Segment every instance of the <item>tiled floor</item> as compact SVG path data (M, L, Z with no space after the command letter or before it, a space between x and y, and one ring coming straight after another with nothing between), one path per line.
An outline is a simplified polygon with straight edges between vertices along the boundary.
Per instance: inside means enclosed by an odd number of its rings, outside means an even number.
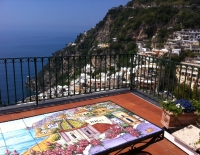
M73 102L65 104L56 105L49 107L39 108L25 111L21 112L2 115L0 117L0 154L4 155L5 150L7 149L11 150L16 149L26 150L28 149L39 141L44 139L35 139L35 141L31 141L31 143L24 148L20 148L23 145L18 146L19 148L17 148L16 144L18 144L21 139L21 145L26 138L26 143L30 139L34 137L33 133L29 130L25 130L26 126L30 126L35 121L37 121L49 116L49 113L55 112L82 106L85 106L89 104L100 103L100 102L111 101L132 112L137 115L162 128L162 124L160 123L161 113L162 113L161 109L155 106L130 92L120 94L101 97L88 100L84 100L76 102ZM147 155L151 154L154 155L185 155L186 153L181 150L169 141L167 139L163 139L163 140L153 144L143 150ZM13 134L12 130L24 126L24 130L20 130L16 138ZM10 126L6 121L13 121L14 125ZM32 133L27 136L23 137L25 132ZM38 150L45 146L36 145ZM32 116L38 116L33 118L34 120L31 119ZM5 121L7 123L1 123ZM110 154L114 154L114 152ZM17 138L20 137L21 135L21 138Z

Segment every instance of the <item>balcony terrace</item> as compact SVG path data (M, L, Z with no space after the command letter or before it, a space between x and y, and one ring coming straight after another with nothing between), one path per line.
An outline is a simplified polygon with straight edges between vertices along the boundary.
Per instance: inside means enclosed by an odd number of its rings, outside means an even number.
M85 97L72 97L64 102L54 100L51 104L47 103L43 104L38 107L27 107L9 110L5 108L1 109L0 123L4 122L27 118L29 117L36 116L63 110L90 104L95 103L107 101L112 101L121 106L127 109L141 117L158 126L162 128L163 126L160 121L162 109L153 104L156 104L156 102L149 98L140 94L140 93L134 91L124 90L118 91L120 90L109 93L99 93L99 95L92 95ZM165 132L165 138L158 142L152 144L143 150L144 151L136 154L157 155L178 155L195 154L195 152L190 152L186 146L183 147L179 144L174 142L173 137L169 133ZM128 150L126 149L121 152L125 152ZM114 152L109 154L115 154L117 151ZM140 143L135 146L141 145Z
M2 124L9 121L24 120L29 117L38 116L46 117L50 113L102 102L111 101L135 114L141 118L146 120L154 124L162 129L164 127L160 122L162 111L158 103L159 100L166 99L171 99L183 97L188 97L199 99L198 89L199 85L193 84L195 86L186 93L180 93L182 88L179 83L181 79L176 75L181 72L182 68L186 71L189 66L191 71L198 69L196 80L200 80L200 68L184 64L184 68L179 64L165 60L134 55L116 55L104 56L98 56L76 57L75 56L58 58L30 58L0 59L1 75L0 100L1 104L0 111L0 127L1 131L0 143L0 152L11 148L5 138L1 142L1 137L4 137L4 132L2 130ZM145 148L134 154L161 155L174 155L197 154L186 146L177 142L169 132L164 131L164 139L153 143ZM122 153L127 154L127 148L121 152L115 151L109 154L118 154ZM141 146L143 142L135 145L137 147ZM36 142L41 151L42 149L40 144ZM46 66L46 70L38 71ZM191 81L190 86L194 81ZM15 140L12 144L15 145Z

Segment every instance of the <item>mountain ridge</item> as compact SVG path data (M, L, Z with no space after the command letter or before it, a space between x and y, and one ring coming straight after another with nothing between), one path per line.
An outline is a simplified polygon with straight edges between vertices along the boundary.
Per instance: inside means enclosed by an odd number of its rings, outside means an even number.
M152 48L152 37L155 37L154 42L158 48L162 48L167 39L176 31L183 29L200 29L200 7L200 2L197 0L167 0L164 2L160 0L133 0L128 2L125 6L114 7L109 10L108 11L103 19L94 27L89 30L79 34L73 43L67 44L67 46L61 50L53 53L53 57L66 56L81 56L85 55L108 54L121 54L125 53L128 54L137 53L136 41L140 41L144 42L147 48ZM45 80L45 86L48 86L49 81L51 81L51 84L55 85L55 75L59 76L63 76L63 71L65 79L72 79L76 71L76 66L72 67L73 65L72 61L75 60L64 61L64 65L69 65L71 70L62 70L61 63L46 65L43 69L38 75L40 80L44 72ZM106 44L110 45L102 48L98 46L101 44L106 45ZM51 70L52 75L50 80L48 70ZM43 81L39 81L40 85L42 86Z

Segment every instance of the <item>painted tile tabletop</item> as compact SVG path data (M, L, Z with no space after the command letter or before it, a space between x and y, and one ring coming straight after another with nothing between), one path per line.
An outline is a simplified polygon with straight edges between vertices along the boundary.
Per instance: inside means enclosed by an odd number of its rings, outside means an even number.
M162 129L152 124L140 117L111 101L102 102L69 109L31 117L21 119L2 123L0 123L0 155L11 154L16 155L20 154L25 155L31 154L40 155L40 153L46 154L58 152L62 153L63 152L70 154L85 154L89 155L104 151L106 150L148 135L161 131Z

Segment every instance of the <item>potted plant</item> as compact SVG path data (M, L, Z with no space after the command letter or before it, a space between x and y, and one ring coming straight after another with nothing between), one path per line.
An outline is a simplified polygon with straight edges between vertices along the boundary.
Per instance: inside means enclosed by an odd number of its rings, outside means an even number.
M161 122L167 129L176 128L180 128L192 124L196 125L197 120L200 118L198 115L199 114L200 116L200 101L194 100L178 99L180 100L172 101L174 100L169 100L160 102L161 105L163 110L162 115Z

